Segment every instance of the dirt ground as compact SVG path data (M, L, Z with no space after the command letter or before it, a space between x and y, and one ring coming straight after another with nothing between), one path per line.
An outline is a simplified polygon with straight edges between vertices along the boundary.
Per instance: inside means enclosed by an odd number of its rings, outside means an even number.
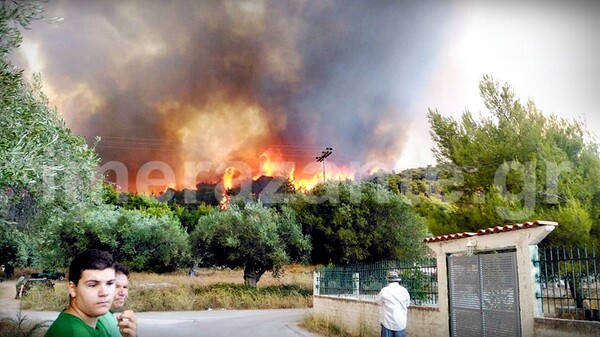
M0 313L4 314L5 313L9 313L9 314L17 312L20 308L21 301L14 298L16 290L15 291L16 280L6 280L0 283Z

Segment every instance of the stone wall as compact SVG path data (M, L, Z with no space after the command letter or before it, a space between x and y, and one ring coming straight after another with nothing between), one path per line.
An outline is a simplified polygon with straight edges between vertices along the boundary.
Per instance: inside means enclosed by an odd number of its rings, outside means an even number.
M380 331L379 320L379 307L375 302L353 299L336 298L324 296L314 296L313 301L313 313L321 317L325 317L330 322L334 322L349 332L355 335L359 335L361 331L370 331L377 335ZM446 327L441 327L439 317L440 313L439 309L435 307L429 307L413 306L409 307L407 331L407 336L442 336Z
M313 313L328 320L342 327L349 332L359 336L361 331L369 331L374 334L378 334L380 330L379 323L379 307L375 302L355 299L347 299L324 296L313 296ZM533 323L534 327L534 337L593 337L600 336L600 322L547 318L535 318ZM413 306L409 307L407 336L448 336L447 320L442 319L443 313L436 307ZM531 337L524 333L522 337Z
M534 323L535 334L534 337L593 337L600 336L600 322L585 321L565 319L543 318L535 318Z

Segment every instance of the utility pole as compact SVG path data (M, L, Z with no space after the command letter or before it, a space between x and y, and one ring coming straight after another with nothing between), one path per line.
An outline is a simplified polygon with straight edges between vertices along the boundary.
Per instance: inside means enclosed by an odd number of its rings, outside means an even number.
M329 147L322 151L322 155L315 158L317 162L322 162L323 164L323 183L327 182L326 181L325 163L325 159L332 154L333 148Z

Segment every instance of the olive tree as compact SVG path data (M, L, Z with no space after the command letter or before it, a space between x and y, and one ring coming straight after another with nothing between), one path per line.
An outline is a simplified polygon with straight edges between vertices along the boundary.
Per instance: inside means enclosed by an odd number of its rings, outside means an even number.
M68 212L74 205L98 202L101 178L97 172L98 158L94 150L89 147L83 138L72 134L57 110L49 105L46 97L42 91L40 78L38 74L29 82L24 79L22 70L12 64L9 57L10 53L20 46L22 39L21 30L26 29L32 21L43 17L42 1L23 1L0 1L0 189L0 214L3 229L15 230L24 235L11 235L8 239L25 237L28 241L35 236L38 227L43 227L46 219L54 213L60 215ZM11 248L19 245L17 241L10 243ZM23 259L16 255L13 259Z
M259 202L252 202L247 204L232 204L225 211L212 213L200 218L197 226L191 234L192 249L195 258L203 265L220 266L226 266L231 268L244 267L244 280L246 285L255 287L264 273L270 270L277 277L285 265L291 262L299 262L304 261L310 252L311 247L309 239L303 235L294 212L286 206L279 212L272 208L266 208Z
M113 205L100 205L94 208L82 207L75 208L71 213L60 216L52 216L48 219L47 224L41 231L38 240L40 250L41 266L66 267L70 261L70 257L89 248L96 248L111 252L116 260L126 264L132 269L140 271L171 272L188 265L190 260L189 237L173 214L165 214L154 215L150 212L137 210L129 210Z

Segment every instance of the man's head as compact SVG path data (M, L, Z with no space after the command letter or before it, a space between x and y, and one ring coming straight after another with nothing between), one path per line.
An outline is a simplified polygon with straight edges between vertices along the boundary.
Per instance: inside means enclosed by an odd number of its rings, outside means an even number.
M69 281L68 290L70 298L69 308L81 315L93 318L103 315L109 310L115 294L115 272L113 259L111 254L107 252L95 249L91 249L76 256L71 263L69 271Z
M397 271L393 270L389 271L388 271L387 275L387 279L388 283L395 282L400 282L401 280L401 278L399 276Z
M117 311L123 308L128 297L129 270L129 269L126 265L117 262L115 265L116 277L116 288L114 300L112 304L112 309Z

